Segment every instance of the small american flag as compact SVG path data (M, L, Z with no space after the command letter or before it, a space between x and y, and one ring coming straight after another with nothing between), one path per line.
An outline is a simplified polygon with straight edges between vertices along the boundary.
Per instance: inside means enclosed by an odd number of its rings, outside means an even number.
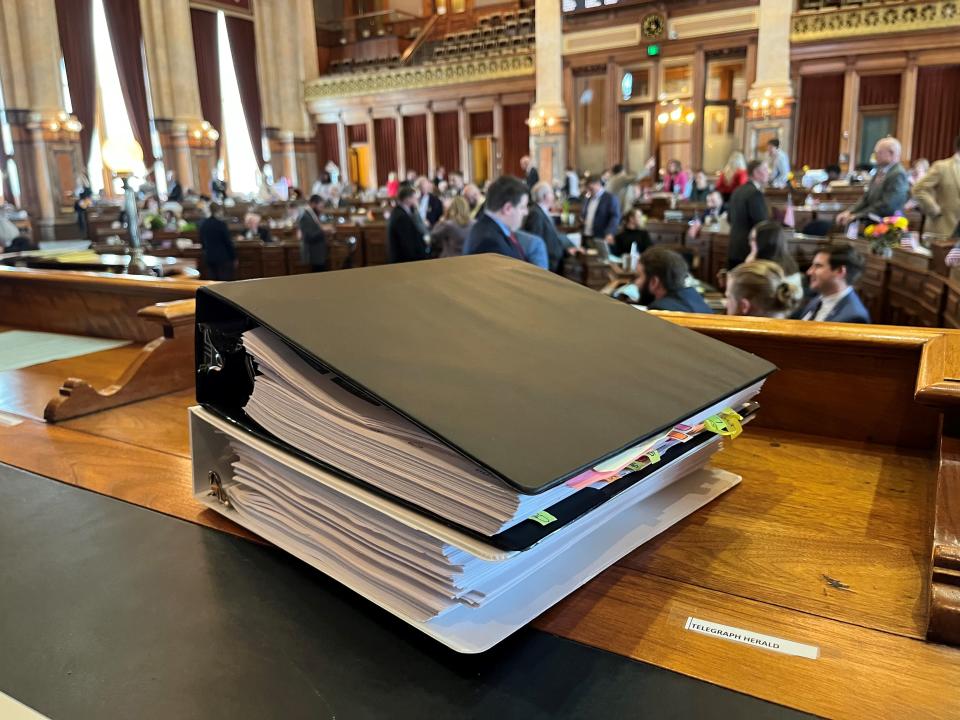
M955 246L948 253L945 260L948 267L954 267L960 265L960 248Z

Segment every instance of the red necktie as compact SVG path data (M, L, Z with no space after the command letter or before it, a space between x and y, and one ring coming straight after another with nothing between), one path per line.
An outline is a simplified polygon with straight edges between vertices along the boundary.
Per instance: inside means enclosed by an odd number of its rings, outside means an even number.
M516 251L519 255L521 260L526 261L526 257L521 245L513 232L511 232L509 236L510 241Z

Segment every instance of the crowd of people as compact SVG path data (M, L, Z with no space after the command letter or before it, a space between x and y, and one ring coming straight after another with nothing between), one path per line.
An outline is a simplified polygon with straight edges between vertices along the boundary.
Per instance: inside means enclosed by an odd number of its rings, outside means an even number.
M798 184L777 138L769 140L764 156L748 161L742 152L733 152L724 167L713 176L670 159L657 177L653 158L632 174L619 163L603 173L583 176L568 167L558 188L543 180L530 157L521 158L518 177L505 175L481 187L465 181L462 173L439 167L431 178L410 169L402 180L392 171L378 196L388 205L387 247L389 262L405 262L491 252L526 261L553 272L561 272L565 258L593 247L615 257L633 257L637 279L622 297L653 309L710 312L693 283L684 257L672 250L653 246L636 203L654 192L700 204L688 233L695 236L702 225L723 223L729 233L727 268L717 282L725 291L728 314L869 323L869 314L853 288L863 270L864 260L851 244L833 241L816 254L804 278L789 251L781 222L769 216L765 188L823 189L859 183L865 185L861 199L835 217L839 229L918 208L926 217L926 230L942 236L960 236L960 136L953 156L931 164L919 159L909 171L901 163L901 145L894 137L877 141L871 166L857 166L844 178L838 166L806 171ZM145 197L139 222L152 229L183 230L182 203L187 200L202 206L207 216L197 228L211 278L228 281L236 275L236 251L223 215L226 186L212 187L216 198L190 196L170 173L164 202L155 194ZM341 184L337 166L328 163L295 219L301 239L302 261L317 272L327 268L327 238L332 230L324 213L343 206L356 190ZM579 237L559 232L556 213L570 223L567 202L580 201ZM247 237L270 242L270 230L253 211L244 218ZM91 196L81 193L77 201L78 223L83 224ZM299 189L283 187L289 201L304 197ZM0 225L5 246L15 239L10 228ZM960 244L948 257L948 264L960 264ZM827 235L833 227L825 222L816 234Z

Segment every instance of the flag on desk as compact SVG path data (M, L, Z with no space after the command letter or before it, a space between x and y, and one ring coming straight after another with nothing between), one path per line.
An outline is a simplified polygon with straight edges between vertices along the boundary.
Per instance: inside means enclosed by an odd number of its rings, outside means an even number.
M788 194L786 208L783 220L783 226L791 228L795 228L795 220L794 209L791 195Z

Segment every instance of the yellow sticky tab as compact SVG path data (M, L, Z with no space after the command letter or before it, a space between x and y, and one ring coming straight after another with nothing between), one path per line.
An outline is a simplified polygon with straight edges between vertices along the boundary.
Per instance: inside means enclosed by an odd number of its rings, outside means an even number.
M729 437L734 438L738 437L742 432L742 417L735 411L729 409L719 413L729 431Z
M711 432L722 435L729 435L729 431L726 424L721 416L715 415L708 418L704 421L704 425L705 429Z
M558 519L546 511L541 511L532 516L528 518L538 523L542 526L545 526L556 521Z
M660 462L661 458L660 453L656 450L651 450L646 454L651 464L655 464Z

